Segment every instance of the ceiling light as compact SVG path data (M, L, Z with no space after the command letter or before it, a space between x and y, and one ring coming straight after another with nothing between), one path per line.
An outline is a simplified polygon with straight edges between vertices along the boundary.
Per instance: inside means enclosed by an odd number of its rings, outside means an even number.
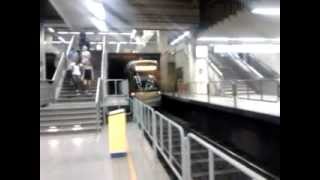
M172 44L172 46L176 44L180 41L186 37L190 35L190 31L185 31L185 32L170 43L171 46Z
M64 35L72 34L73 35L77 35L81 33L79 32L70 32L64 31L60 31L58 32L57 33L57 34Z
M280 8L254 8L251 12L254 14L268 15L273 16L279 16L280 14Z
M100 2L95 1L91 0L86 0L85 3L88 10L97 18L101 20L105 20L106 18L106 13L102 3Z
M135 35L136 35L137 31L136 29L133 29L130 36L130 39L134 39Z
M245 44L241 45L214 45L214 52L217 53L229 53L233 52L238 53L280 53L280 45L270 44Z
M54 33L55 31L53 28L49 27L48 30L49 32Z
M64 40L65 39L60 36L57 38L64 43L66 43L66 41Z
M96 46L96 50L102 50L102 45L101 44L97 44Z
M116 52L119 53L120 51L120 43L117 43L117 45Z
M135 66L135 70L138 71L153 71L157 70L157 66Z
M239 37L235 38L223 37L200 37L196 40L204 42L240 42L253 43L272 42L278 43L280 42L280 38L272 38L254 37Z
M85 32L86 35L94 35L96 33L92 32Z
M106 23L105 24L104 20L101 20L97 18L93 17L89 18L91 19L91 21L94 25L99 31L107 31L108 29Z

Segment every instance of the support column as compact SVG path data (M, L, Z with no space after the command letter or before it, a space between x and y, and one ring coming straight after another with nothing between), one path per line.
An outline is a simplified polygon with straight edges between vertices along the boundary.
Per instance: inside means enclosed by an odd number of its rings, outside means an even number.
M45 53L45 49L44 45L45 47L44 41L45 43L45 28L43 24L41 25L40 26L40 80L45 80L46 78L46 66Z
M159 30L156 32L157 38L158 49L161 54L160 63L160 86L162 90L167 91L171 88L168 87L170 86L168 80L169 80L168 65L169 57L170 59L169 54L167 51L169 47L168 44L168 32L164 31L159 31Z

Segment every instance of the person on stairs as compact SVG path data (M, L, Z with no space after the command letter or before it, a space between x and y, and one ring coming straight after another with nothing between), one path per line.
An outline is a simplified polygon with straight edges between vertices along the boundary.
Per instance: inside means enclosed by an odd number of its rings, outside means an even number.
M88 95L90 93L89 91L92 85L92 81L94 77L93 71L93 67L91 63L91 54L88 50L87 46L83 46L83 48L81 54L82 63L84 67L84 71L83 78L84 84L86 87Z
M82 72L81 74L82 70L81 71L82 67L81 61L76 61L78 62L73 62L71 63L72 75L72 79L77 95L80 95L81 85L81 78Z

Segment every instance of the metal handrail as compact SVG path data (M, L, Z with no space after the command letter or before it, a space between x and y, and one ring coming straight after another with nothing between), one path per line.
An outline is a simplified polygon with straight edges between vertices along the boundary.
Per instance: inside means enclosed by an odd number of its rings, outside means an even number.
M98 124L97 123L97 127L101 126L100 125L100 122L99 122L101 119L101 96L102 98L101 94L102 90L101 92L101 80L99 77L97 80L97 89L95 99L95 103L96 107L97 115L96 119ZM98 129L100 128L96 128Z
M59 62L57 66L56 70L52 79L53 83L54 81L53 85L54 91L53 89L55 99L57 98L60 92L60 91L64 77L65 71L67 67L67 60L68 54L69 54L74 42L75 36L73 35L71 39L67 48L66 52L63 52L59 60Z
M223 80L219 81L199 82L191 82L180 84L189 88L183 92L177 91L179 97L183 93L183 94L196 95L204 95L208 96L208 100L210 100L209 96L213 95L212 94L212 85L218 85L222 86L218 88L215 87L215 90L220 91L222 91L222 94L218 96L226 97L230 97L242 99L259 101L272 102L279 102L280 98L280 82L275 79L261 79L257 80ZM271 89L274 94L275 99L274 100L266 99L265 86L266 83L274 83L275 87ZM239 84L245 84L246 90L246 94L244 95L239 95L239 87L238 89ZM201 93L201 92L194 91L195 86L193 85L202 85L207 86L203 89L207 89L207 90ZM226 85L230 85L231 91L232 89L232 94L227 95L226 93L225 95L225 89L222 87ZM252 90L254 90L256 93L252 95L248 92ZM257 94L260 98L254 98ZM252 89L251 85L253 84L255 85Z
M147 105L140 101L134 98L132 103L133 107L133 118L142 129L152 141L153 146L154 150L158 150L167 163L179 180L182 180L184 176L183 174L178 171L174 164L172 132L172 128L178 129L181 145L180 153L181 157L181 172L183 171L185 164L184 153L184 146L183 141L185 133L182 127L159 112L154 110L151 106ZM164 120L167 124L168 129L167 133L168 141L168 148L169 149L165 150L164 143L164 137L163 139L164 131ZM157 128L159 127L159 131L160 137L157 136L158 133ZM164 153L167 152L168 154Z
M214 179L214 168L213 154L218 156L242 172L250 177L255 180L266 180L266 178L251 169L222 151L207 142L201 138L191 133L186 134L184 129L178 124L169 118L137 99L133 97L132 102L133 118L134 120L142 130L142 132L145 132L152 142L153 147L154 151L158 151L164 159L173 172L179 180L192 180L191 175L191 159L190 140L193 139L208 150L209 160L209 170L210 180ZM180 142L181 168L180 172L174 164L172 130L173 127L177 129L179 133ZM166 150L164 146L164 122L166 122L168 130L167 130L166 134L168 138L168 149ZM160 137L157 137L159 133Z
M246 166L242 164L228 155L224 153L220 150L216 148L212 145L208 143L204 140L192 133L188 133L188 134L185 140L188 145L189 149L187 149L187 152L190 153L190 139L192 139L198 143L203 146L208 150L209 160L209 166L211 166L209 170L209 178L210 180L214 179L214 159L213 155L217 155L218 156L245 174L251 178L255 180L266 180L266 178L257 173ZM191 174L190 157L188 160L188 171L187 169L188 174L188 178L191 180Z

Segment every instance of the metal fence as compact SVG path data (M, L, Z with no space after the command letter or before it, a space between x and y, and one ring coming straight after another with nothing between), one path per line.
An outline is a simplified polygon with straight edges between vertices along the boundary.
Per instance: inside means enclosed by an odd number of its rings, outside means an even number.
M198 82L180 83L178 86L178 90L175 95L182 97L184 96L189 97L197 96L197 98L203 99L209 102L212 98L217 97L233 100L234 105L237 106L237 99L253 100L258 101L271 102L276 103L280 101L280 82L276 80L272 79L261 79L257 80L226 80L218 81L202 82Z
M266 178L247 167L199 137L191 133L186 134L186 133L182 126L174 122L174 121L135 98L134 99L130 99L133 113L133 119L147 136L151 140L154 150L159 152L175 175L180 180L184 180L203 179L214 180L217 176L228 173L236 173L239 180L249 179L260 180L266 180ZM228 165L229 169L219 169L221 162ZM197 171L193 170L196 166ZM198 164L202 162L202 165ZM222 166L226 168L226 165Z

